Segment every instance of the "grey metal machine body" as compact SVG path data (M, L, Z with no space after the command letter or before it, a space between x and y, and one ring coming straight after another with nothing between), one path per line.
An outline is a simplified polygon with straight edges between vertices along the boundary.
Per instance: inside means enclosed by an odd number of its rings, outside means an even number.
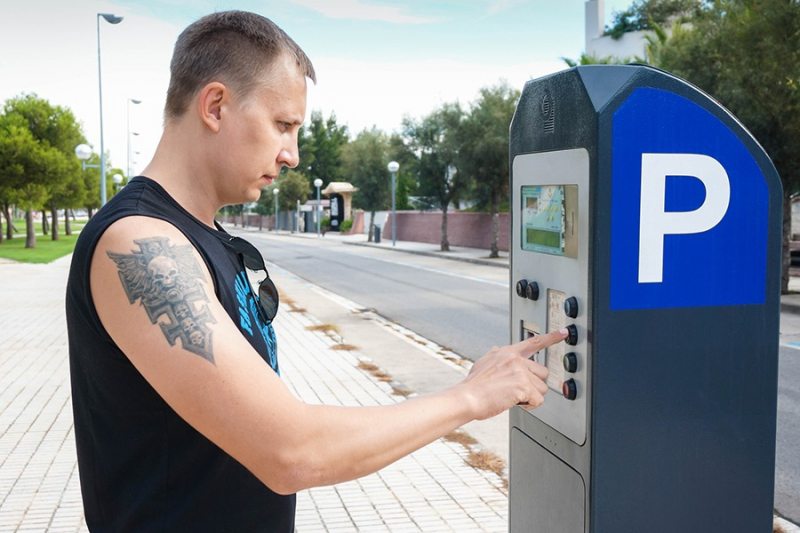
M765 152L738 121L708 95L673 75L645 66L583 66L529 82L524 89L510 129L511 247L511 342L568 326L571 339L534 356L550 370L545 404L532 412L515 407L510 414L510 531L546 533L703 532L710 530L750 533L771 531L774 478L782 192L779 177Z

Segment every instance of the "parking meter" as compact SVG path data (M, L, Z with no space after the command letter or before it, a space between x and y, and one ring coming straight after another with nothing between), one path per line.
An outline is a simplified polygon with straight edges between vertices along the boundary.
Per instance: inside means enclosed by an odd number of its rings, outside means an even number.
M530 411L515 406L510 415L510 531L515 532L559 533L690 532L771 532L773 511L780 280L782 191L779 177L765 152L735 117L702 91L673 75L647 66L582 66L527 83L510 128L511 248L511 342L566 327L570 338L534 356L549 372L544 406Z

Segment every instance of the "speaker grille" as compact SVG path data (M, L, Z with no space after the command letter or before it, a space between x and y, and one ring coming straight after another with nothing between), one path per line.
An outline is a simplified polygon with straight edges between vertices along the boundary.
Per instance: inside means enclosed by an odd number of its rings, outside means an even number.
M553 133L555 128L555 103L549 90L545 90L542 97L540 105L540 110L544 119L543 128L544 133Z

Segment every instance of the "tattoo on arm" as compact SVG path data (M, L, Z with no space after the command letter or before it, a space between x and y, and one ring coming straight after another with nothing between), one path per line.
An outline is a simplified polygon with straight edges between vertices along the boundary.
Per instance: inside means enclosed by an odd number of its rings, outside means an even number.
M180 337L183 349L201 356L213 364L212 337L208 324L217 322L204 302L209 301L204 288L199 282L205 278L197 260L193 254L191 245L171 245L167 237L154 237L135 241L140 251L132 250L133 254L123 254L108 252L108 256L117 264L119 276L131 304L139 300L140 305L144 307L152 323L158 324L172 347Z

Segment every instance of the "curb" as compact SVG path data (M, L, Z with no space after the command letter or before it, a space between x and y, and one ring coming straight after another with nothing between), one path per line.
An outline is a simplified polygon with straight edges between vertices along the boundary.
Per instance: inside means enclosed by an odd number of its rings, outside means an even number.
M447 252L432 252L417 250L402 249L394 247L391 248L368 243L340 241L344 244L390 250L404 253L434 257L482 265L498 267L508 269L509 267L508 263L503 263L490 260L452 255L447 255Z

